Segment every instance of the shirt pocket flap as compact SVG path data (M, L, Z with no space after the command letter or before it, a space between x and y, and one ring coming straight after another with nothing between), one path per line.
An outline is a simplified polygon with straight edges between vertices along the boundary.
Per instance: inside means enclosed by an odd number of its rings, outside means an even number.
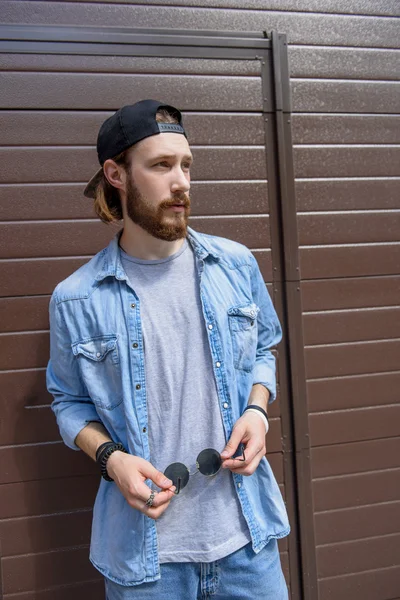
M117 336L111 335L107 336L103 336L77 342L72 345L74 355L78 356L80 354L91 360L99 362L103 360L107 354L115 349L117 344Z
M228 310L228 315L231 316L246 317L251 320L253 320L257 318L258 313L260 309L256 304L252 303L247 305L240 305L232 307Z

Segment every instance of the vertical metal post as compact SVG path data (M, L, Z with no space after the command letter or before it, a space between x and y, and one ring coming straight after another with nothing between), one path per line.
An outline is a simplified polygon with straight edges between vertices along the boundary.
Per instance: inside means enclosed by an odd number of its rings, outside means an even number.
M292 477L284 477L288 481L294 480L295 489L290 490L296 511L292 534L289 538L290 557L300 556L301 590L291 596L311 600L318 600L317 576L309 435L301 300L299 255L291 129L290 79L289 74L286 35L271 32L274 91L274 111L266 123L267 166L271 208L271 230L274 273L274 291L280 298L281 319L283 324L285 359L280 366L281 398L286 395L287 401L282 403L282 425L285 447L285 468L290 469Z

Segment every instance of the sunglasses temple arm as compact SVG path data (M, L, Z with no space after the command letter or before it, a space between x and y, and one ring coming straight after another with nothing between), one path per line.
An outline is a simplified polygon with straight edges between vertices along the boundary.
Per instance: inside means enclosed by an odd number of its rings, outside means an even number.
M178 495L180 493L181 485L181 477L178 477L177 480L177 488L174 493L176 495Z

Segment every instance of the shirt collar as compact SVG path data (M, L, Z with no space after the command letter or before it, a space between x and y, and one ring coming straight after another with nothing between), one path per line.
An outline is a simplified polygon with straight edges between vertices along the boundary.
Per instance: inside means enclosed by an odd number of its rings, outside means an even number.
M119 240L123 230L121 230L113 237L108 246L104 249L103 262L101 268L95 277L96 281L101 281L107 277L112 276L119 280L128 280L125 271L122 265L119 247ZM219 261L221 257L212 247L205 235L195 231L189 227L187 227L187 237L197 257L203 260L210 256Z

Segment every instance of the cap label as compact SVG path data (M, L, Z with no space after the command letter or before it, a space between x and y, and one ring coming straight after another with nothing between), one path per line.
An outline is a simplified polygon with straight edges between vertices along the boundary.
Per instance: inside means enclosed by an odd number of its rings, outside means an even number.
M185 134L183 127L181 125L173 123L157 123L159 128L160 133L163 132L173 132L178 133Z

